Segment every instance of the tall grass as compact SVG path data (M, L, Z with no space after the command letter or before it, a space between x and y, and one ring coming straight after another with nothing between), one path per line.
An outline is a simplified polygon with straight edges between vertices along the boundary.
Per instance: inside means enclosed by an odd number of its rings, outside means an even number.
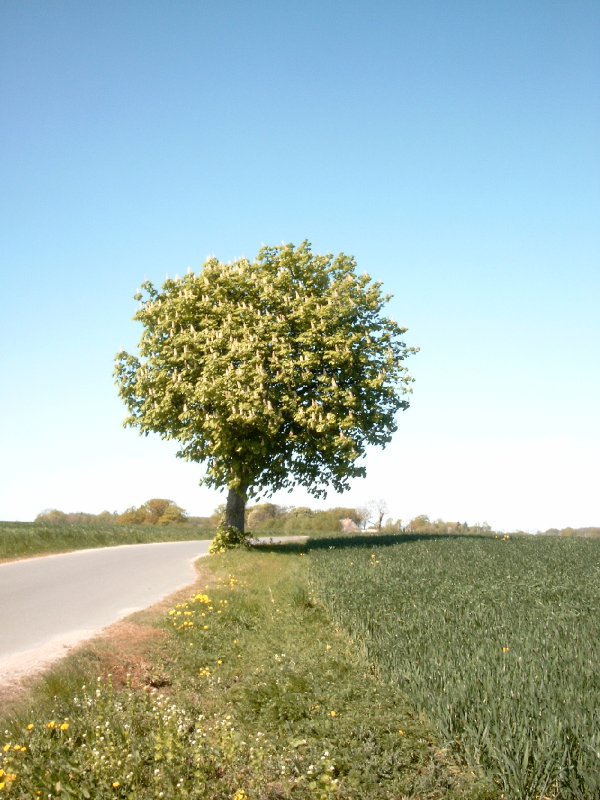
M102 547L123 544L133 544L166 541L176 541L213 538L214 532L200 529L186 525L154 526L148 525L127 526L111 525L43 525L34 523L0 522L0 560L12 559L81 549Z
M517 538L420 538L386 547L354 548L332 541L333 549L314 550L311 559L313 589L334 618L361 641L380 671L409 695L469 764L483 766L495 779L508 799L559 798L566 800L596 800L600 792L600 541Z

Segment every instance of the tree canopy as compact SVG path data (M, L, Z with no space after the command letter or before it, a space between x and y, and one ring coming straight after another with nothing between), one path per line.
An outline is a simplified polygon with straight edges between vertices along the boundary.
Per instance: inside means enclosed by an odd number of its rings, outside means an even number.
M128 509L116 519L119 524L141 524L164 525L185 522L187 517L186 512L173 501L167 499L157 498L152 498L138 508L134 506Z
M116 356L115 376L119 392L130 412L124 424L180 443L179 457L206 464L205 485L228 489L227 522L243 529L243 511L246 498L303 485L313 496L324 497L329 487L343 492L352 478L366 474L360 460L368 445L385 446L396 429L396 413L409 406L405 397L412 381L403 362L416 349L407 347L400 337L407 331L382 313L389 298L367 274L357 275L355 258L344 254L314 255L307 241L296 247L292 244L262 248L253 262L243 258L227 264L210 257L200 271L165 281L161 289L146 281L135 298L141 303L134 317L143 327L137 356L123 351Z

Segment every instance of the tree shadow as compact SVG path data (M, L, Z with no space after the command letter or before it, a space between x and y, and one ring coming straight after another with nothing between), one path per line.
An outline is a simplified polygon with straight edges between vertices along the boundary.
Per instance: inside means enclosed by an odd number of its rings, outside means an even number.
M295 554L306 553L313 551L337 549L367 549L375 547L383 547L420 541L452 540L487 540L496 538L495 534L412 533L401 533L397 534L370 534L334 535L322 537L310 538L305 542L295 541L277 541L277 537L259 542L252 543L251 547L260 551Z

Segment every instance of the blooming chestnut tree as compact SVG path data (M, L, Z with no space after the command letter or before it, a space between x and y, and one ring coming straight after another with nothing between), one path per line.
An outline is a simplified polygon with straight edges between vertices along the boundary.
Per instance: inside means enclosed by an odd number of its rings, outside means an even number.
M367 445L385 446L396 429L396 413L409 407L405 396L412 381L403 362L416 349L406 347L401 338L406 331L381 312L389 298L368 275L357 275L355 258L347 255L315 255L307 241L298 246L263 247L254 261L242 259L227 264L210 257L199 273L166 280L160 290L147 281L135 298L141 304L134 318L144 326L136 356L123 351L116 356L115 379L129 414L124 424L180 443L179 457L206 464L204 484L228 490L225 523L243 532L246 499L301 485L316 497L325 497L328 488L347 490L351 478L366 475L360 461Z

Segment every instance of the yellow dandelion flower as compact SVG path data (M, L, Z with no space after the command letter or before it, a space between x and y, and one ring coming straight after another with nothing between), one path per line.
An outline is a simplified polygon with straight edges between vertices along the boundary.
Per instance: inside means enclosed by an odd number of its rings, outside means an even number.
M52 720L46 724L47 729L52 730L56 728L56 722L53 720Z
M329 716L332 717L332 718L337 716L337 711L333 710L332 709L329 713Z
M64 732L68 731L69 729L69 723L67 722L63 722L60 726L60 730Z
M120 787L120 783L119 781L115 781L112 783L112 787L115 788L115 789Z
M506 646L505 646L503 647L502 648L502 653L506 653L510 652L510 648Z

